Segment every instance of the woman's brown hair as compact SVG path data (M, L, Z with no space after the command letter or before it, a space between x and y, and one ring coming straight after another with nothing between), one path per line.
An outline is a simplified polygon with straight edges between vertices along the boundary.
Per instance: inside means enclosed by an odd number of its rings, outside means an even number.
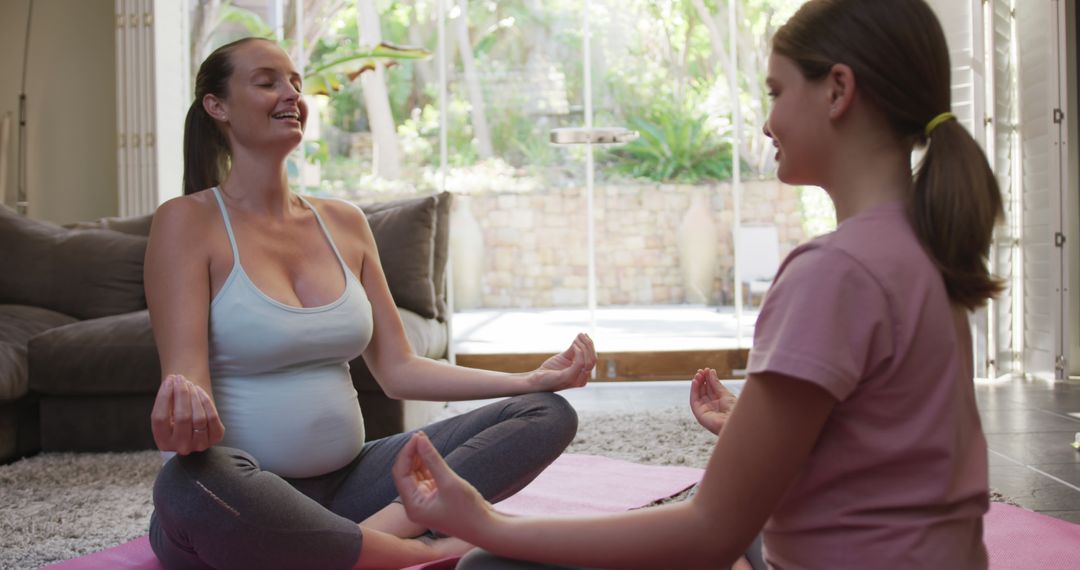
M220 184L227 173L231 155L227 140L216 121L208 114L203 106L203 100L206 95L211 94L223 99L228 96L228 83L234 68L231 58L232 51L237 47L250 41L270 41L263 38L247 37L218 47L202 62L196 76L194 100L186 116L184 134L184 194L188 195Z
M887 119L896 133L914 146L927 148L915 175L908 209L916 233L942 274L950 300L972 310L1000 292L1004 285L989 273L987 259L994 227L1002 217L1002 197L985 155L968 131L956 120L945 120L926 134L929 122L951 109L950 64L947 43L939 21L924 0L810 0L773 36L772 51L794 61L808 80L822 80L835 64L845 64L852 69L859 89Z

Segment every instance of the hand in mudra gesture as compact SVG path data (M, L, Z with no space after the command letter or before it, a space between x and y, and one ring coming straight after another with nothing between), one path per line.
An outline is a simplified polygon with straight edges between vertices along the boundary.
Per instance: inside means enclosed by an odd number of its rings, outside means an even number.
M168 375L161 384L151 414L152 433L156 444L161 451L176 451L180 456L205 450L221 441L224 435L224 428L215 406L209 396L204 390L181 375Z
M492 515L492 507L473 486L456 474L448 465L423 432L416 432L399 453L392 468L394 482L409 519L416 523L438 531L468 540L484 525L487 518Z
M581 333L575 339L567 350L548 359L533 373L533 381L539 391L556 391L584 386L590 378L592 369L596 366L597 357L593 342L587 334Z
M715 370L707 368L697 371L692 381L690 393L690 404L692 412L699 423L711 432L718 435L727 421L736 402L736 396L720 383Z

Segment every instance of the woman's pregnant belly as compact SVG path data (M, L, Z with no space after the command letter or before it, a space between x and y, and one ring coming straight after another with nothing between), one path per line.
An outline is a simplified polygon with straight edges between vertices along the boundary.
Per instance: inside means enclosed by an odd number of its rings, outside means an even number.
M343 467L358 455L364 443L363 420L346 362L315 367L249 376L214 377L213 382L215 401L225 429L225 435L220 445L241 449L251 454L259 461L261 468L284 477L301 478L321 475Z

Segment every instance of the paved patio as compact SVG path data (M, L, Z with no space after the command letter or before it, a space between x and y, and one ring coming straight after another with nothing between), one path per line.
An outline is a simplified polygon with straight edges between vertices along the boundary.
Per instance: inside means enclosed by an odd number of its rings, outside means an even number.
M596 313L596 327L592 334L597 350L607 352L685 350L710 350L749 347L758 310L743 310L741 317L741 342L737 335L737 320L734 307L716 307L697 305L672 305L668 306L628 306L599 308ZM567 309L473 310L458 312L453 315L452 328L454 346L456 354L493 354L555 352L565 349L577 333L589 331L589 315L587 309Z

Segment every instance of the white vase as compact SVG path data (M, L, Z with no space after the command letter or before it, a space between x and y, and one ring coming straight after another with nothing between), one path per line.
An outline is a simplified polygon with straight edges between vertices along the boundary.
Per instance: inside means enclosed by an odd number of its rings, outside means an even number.
M716 222L712 219L709 196L705 188L695 188L692 193L691 202L678 229L677 244L686 303L695 304L707 304L713 301L714 273L718 251Z
M484 259L483 235L480 225L472 212L469 196L455 193L452 210L449 248L452 261L454 304L455 310L476 308L482 306L482 282Z

